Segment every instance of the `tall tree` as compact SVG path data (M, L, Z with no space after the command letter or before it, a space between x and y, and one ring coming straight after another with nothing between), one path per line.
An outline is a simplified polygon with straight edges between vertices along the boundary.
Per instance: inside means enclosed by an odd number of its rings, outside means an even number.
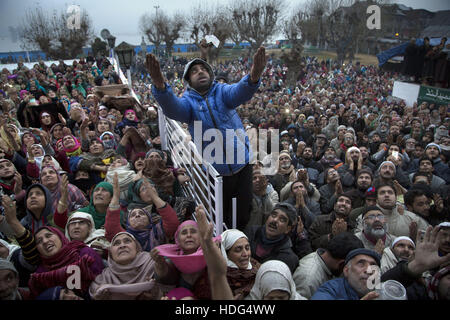
M180 38L182 29L185 25L185 19L183 15L179 13L175 13L173 16L169 16L164 13L165 12L161 12L157 14L160 15L161 23L161 27L160 25L161 30L162 38L166 46L166 55L171 56L176 39L177 40Z
M251 52L255 52L260 46L274 35L275 35L278 30L278 22L282 16L282 9L285 3L281 0L255 0L253 1L237 0L230 5L230 7L235 25L241 35L243 40L249 42L251 47Z
M198 6L192 7L189 21L191 21L187 28L191 38L199 48L200 41L207 35L215 35L220 42L218 48L212 47L209 51L209 55L208 59L212 61L218 57L226 42L230 37L231 32L230 27L232 24L230 13L222 6L210 7L207 9L199 5Z
M85 47L93 36L93 29L91 20L87 12L84 9L80 14L79 25L70 30L66 25L71 16L69 13L62 11L58 13L55 9L51 15L45 12L39 7L27 10L20 28L20 32L19 36L24 47L29 49L38 48L44 52L49 58L56 59L72 59L83 53L83 47Z
M291 46L291 50L286 50L282 57L284 62L288 68L286 80L286 85L291 88L295 87L300 71L304 39L303 35L303 31L307 26L307 18L306 20L307 13L303 10L299 8L287 19L283 21L282 30L284 35Z
M139 28L142 33L146 36L149 42L153 44L155 48L153 52L157 55L159 55L162 44L164 40L163 37L162 28L163 20L161 16L157 14L151 14L145 13L140 17L139 24Z
M94 41L92 42L91 46L94 57L95 57L98 55L102 56L103 55L107 55L107 44L104 40L103 42L99 37L96 37Z

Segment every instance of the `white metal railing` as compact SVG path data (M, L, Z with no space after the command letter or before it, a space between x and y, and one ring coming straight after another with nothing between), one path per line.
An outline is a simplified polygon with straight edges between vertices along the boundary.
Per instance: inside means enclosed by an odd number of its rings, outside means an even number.
M162 150L170 150L174 164L179 168L184 168L187 174L190 178L190 182L186 185L182 186L183 192L194 200L197 205L202 204L206 209L208 219L213 222L215 235L220 235L226 227L223 222L223 179L212 165L203 160L195 145L191 140L190 135L184 131L178 122L164 116L162 109L158 106L159 126Z
M223 222L223 179L212 165L203 160L194 143L190 141L190 137L182 128L178 122L168 118L164 114L162 110L158 105L158 116L161 145L162 150L169 150L175 167L180 168L184 168L190 180L187 184L182 186L184 194L194 200L197 206L201 204L205 207L208 219L214 224L214 233L216 236L221 234L226 226ZM117 56L110 59L123 84L128 84L127 78L121 70ZM130 85L130 93L139 103L139 99ZM236 225L235 218L236 208L233 211L233 225Z

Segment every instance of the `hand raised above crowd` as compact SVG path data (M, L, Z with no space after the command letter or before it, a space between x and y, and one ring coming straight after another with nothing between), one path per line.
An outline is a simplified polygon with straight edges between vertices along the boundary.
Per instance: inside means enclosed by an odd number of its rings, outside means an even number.
M164 77L161 71L160 64L158 60L155 55L151 54L147 54L146 57L146 67L148 71L149 72L153 83L157 89L162 90L165 88Z

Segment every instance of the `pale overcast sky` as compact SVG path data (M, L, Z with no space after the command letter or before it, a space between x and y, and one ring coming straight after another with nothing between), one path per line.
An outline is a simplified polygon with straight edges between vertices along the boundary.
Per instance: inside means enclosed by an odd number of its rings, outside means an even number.
M157 0L78 0L71 1L57 0L0 0L0 11L1 15L0 24L0 52L6 52L20 50L19 41L13 38L10 31L10 27L16 28L24 16L25 9L29 8L33 8L39 5L45 10L66 10L72 4L79 5L82 9L86 9L90 16L94 25L95 35L99 36L100 32L103 28L107 28L116 38L116 45L123 41L136 45L140 44L142 36L139 31L138 24L140 16L146 12L155 12L155 6L159 6L159 10L163 10L169 13L180 12L189 12L191 7L200 3L210 6L217 4L227 4L231 0L211 0L205 1L167 0L163 1ZM391 3L400 3L415 9L422 8L431 11L446 10L450 10L450 0L395 0ZM285 0L289 7L295 7L306 0Z

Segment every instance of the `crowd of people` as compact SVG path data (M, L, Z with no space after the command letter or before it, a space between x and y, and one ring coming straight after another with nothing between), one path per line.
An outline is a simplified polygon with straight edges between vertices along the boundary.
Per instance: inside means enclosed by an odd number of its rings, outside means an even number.
M287 66L260 48L254 56L214 65L208 64L203 46L202 57L192 60L172 58L162 61L147 54L146 67L150 76L135 80L132 86L144 110L131 105L123 109L111 103L111 96L98 94L97 88L122 84L109 59L88 57L67 65L62 61L47 67L42 61L29 70L20 63L13 72L1 70L0 172L1 200L0 231L0 299L5 300L143 300L219 299L276 300L367 300L379 298L379 293L369 286L367 281L378 266L380 281L396 280L405 288L408 300L448 300L450 296L450 135L450 106L424 103L410 107L389 95L397 75L357 63L343 66L304 56L295 88L286 85ZM193 136L192 124L196 119L219 130L243 128L247 134L244 142L233 141L223 142L246 145L245 163L215 164L224 179L224 221L228 229L214 238L204 209L183 193L182 185L190 186L192 177L172 162L170 150L161 150L158 122L158 106L169 117L178 121ZM234 196L238 199L237 226L231 229L230 216L231 206L226 202ZM258 142L263 128L268 132L265 149ZM270 135L277 135L279 150L272 150ZM266 170L274 160L278 169L270 175Z

